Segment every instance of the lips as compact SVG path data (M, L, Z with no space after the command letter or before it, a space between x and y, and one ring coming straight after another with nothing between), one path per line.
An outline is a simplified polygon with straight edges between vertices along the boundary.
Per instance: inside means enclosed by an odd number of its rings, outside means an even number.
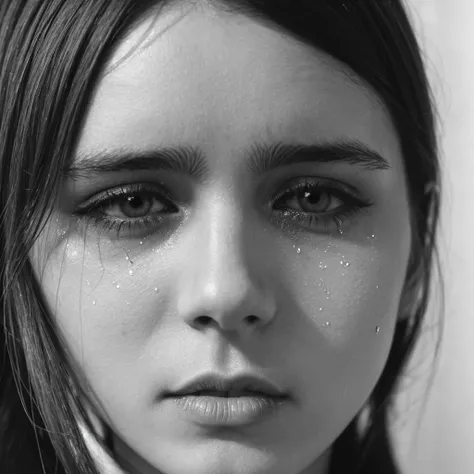
M214 391L210 390L203 390L188 394L188 395L199 396L203 396L226 397L242 397L249 396L264 395L269 396L261 392L258 392L246 390Z
M208 374L206 375L197 377L173 391L167 392L166 396L185 396L189 395L196 396L229 397L248 397L263 396L277 398L283 398L289 395L269 381L257 376L247 374L230 378L221 376L217 374Z

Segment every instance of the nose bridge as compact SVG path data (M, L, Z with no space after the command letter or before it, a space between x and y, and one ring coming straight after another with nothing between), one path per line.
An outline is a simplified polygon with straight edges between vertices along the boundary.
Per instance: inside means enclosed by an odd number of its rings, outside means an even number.
M251 287L257 284L255 275L250 267L249 249L246 242L245 223L242 212L232 205L227 203L221 203L208 219L203 219L200 228L201 241L199 246L200 252L195 255L197 259L199 280L208 297L214 299L214 305L219 304L226 305L228 312L233 306L243 303L244 298L248 298Z
M222 285L228 285L234 287L234 294L237 289L233 284L240 282L241 285L247 281L251 277L250 273L248 253L250 249L246 245L245 225L243 217L239 212L234 209L227 211L225 208L232 206L222 206L221 212L217 212L213 219L210 219L208 225L204 225L207 231L207 240L204 241L203 249L208 263L208 271L205 272L209 282L219 283Z
M211 212L196 220L192 247L189 252L189 261L180 286L180 311L189 324L196 326L200 320L208 325L211 321L226 330L236 330L247 325L250 321L262 323L267 322L271 319L275 311L274 303L269 288L263 286L264 277L260 274L262 270L255 258L256 251L252 247L251 223L245 219L243 208L223 199Z

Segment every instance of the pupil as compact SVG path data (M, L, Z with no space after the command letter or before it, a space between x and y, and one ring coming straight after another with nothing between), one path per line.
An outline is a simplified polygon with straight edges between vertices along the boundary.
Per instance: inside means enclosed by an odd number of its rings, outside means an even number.
M306 192L304 192L303 198L310 204L314 204L320 202L321 200L321 196L316 193Z
M143 202L141 198L134 196L132 196L128 198L128 204L133 208L138 208L142 206L143 204Z

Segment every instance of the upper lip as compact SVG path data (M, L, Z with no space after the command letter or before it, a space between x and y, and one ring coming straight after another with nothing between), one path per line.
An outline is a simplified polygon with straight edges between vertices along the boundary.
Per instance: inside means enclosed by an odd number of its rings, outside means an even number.
M222 396L238 396L247 394L261 394L276 397L284 397L288 396L276 386L270 382L260 377L251 375L241 375L230 378L221 376L216 374L205 374L207 375L197 377L180 387L175 391L166 393L171 396L194 394L201 391L207 391L222 392Z

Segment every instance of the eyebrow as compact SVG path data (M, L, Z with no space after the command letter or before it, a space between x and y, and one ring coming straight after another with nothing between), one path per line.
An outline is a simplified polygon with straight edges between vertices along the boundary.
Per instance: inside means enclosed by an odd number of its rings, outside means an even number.
M127 171L149 170L166 171L188 175L202 181L210 171L202 152L198 149L193 147L181 146L142 151L138 150L118 149L111 149L79 153L73 163L63 170L63 177L71 179L87 178L94 174L115 173ZM388 170L390 166L386 159L377 152L359 141L338 141L311 145L275 143L271 145L265 144L254 144L247 153L249 171L258 176L280 167L308 163L343 163L360 167L369 170Z

